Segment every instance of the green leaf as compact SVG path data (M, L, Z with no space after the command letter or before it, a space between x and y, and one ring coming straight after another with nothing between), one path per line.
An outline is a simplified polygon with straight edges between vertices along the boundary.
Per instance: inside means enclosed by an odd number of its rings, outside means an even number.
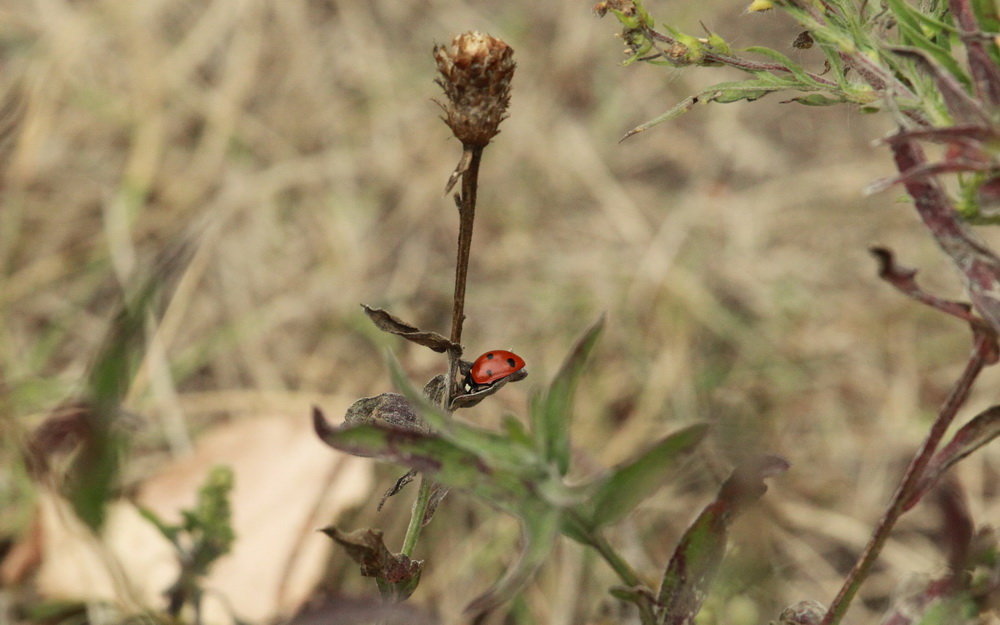
M788 462L776 457L763 457L737 467L720 489L715 501L706 506L682 537L664 573L658 596L659 604L663 606L659 623L691 623L699 611L718 570L725 552L729 527L735 518L749 505L761 497L767 488L763 480L781 473L788 469Z
M626 515L668 481L680 461L702 441L708 430L707 424L696 424L669 435L638 456L614 469L610 475L601 482L591 501L591 519L596 527L616 522Z
M828 106L846 103L846 99L833 97L817 93L797 97L784 101L784 103L794 102L809 106Z
M114 494L119 482L120 467L128 448L129 439L121 426L121 407L144 353L147 322L153 320L161 295L171 290L197 247L195 240L185 238L164 248L151 267L147 267L124 289L121 304L104 337L100 348L88 371L84 401L86 405L83 442L70 470L73 479L67 486L66 495L78 517L94 531L100 529L105 519L105 504Z
M952 27L932 19L910 5L904 0L887 0L889 8L897 18L900 31L903 35L904 43L919 48L945 69L966 88L970 88L971 82L968 76L950 51L931 40L923 26L934 29L943 29L954 30Z
M573 396L588 356L592 350L603 328L605 318L603 314L577 341L550 385L544 396L532 405L532 431L538 448L544 460L554 463L560 475L564 475L568 472L570 451L570 426Z
M561 522L561 512L556 508L540 508L524 511L522 529L525 544L517 561L494 586L473 600L465 609L467 615L478 615L489 611L510 599L523 588L549 556L558 536Z
M89 371L87 389L87 408L84 412L86 433L80 450L74 460L67 496L79 518L94 531L103 526L106 501L113 495L128 441L116 423L120 418L120 408L145 349L145 323L159 289L158 279L151 277L126 299L109 328L99 352Z
M757 81L746 81L742 84L734 85L729 85L714 91L708 96L708 101L724 104L745 100L746 101L754 101L783 88L762 88L757 84L753 84Z
M692 109L701 100L700 96L689 96L664 113L628 131L619 141L620 142L634 135L645 131L659 124L676 118Z
M722 36L712 31L706 29L708 36L707 38L709 47L711 48L713 52L726 55L730 55L732 52L730 45Z
M505 414L502 420L502 427L507 436L508 440L521 446L529 449L533 448L533 440L530 434L522 423L515 415L509 414Z
M179 549L178 538L179 534L182 528L176 525L167 523L153 511L143 506L139 505L137 509L141 517L153 525L170 543Z
M766 47L758 46L751 46L743 51L759 54L777 62L788 70L803 86L818 87L825 87L827 86L815 80L806 72L804 68L794 62L787 56L775 50Z
M910 5L904 0L889 0L888 6L901 24L905 22L908 27L919 31L924 38L936 38L943 33L949 35L960 35L959 30L952 24L946 22L934 16L928 11L922 10ZM941 2L942 15L948 15L946 4Z
M423 472L446 486L470 492L492 503L519 514L519 503L535 498L530 486L539 477L534 466L502 467L493 465L484 457L436 434L397 429L378 424L369 424L336 428L328 424L320 411L315 408L313 414L314 427L320 439L332 447L349 453L373 456Z

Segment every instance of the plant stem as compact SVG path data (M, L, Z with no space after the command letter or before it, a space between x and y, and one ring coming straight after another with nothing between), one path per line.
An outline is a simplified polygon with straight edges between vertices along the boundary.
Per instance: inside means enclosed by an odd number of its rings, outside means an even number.
M482 146L466 145L459 167L462 172L462 186L460 194L456 196L459 212L459 227L451 333L450 340L456 344L461 344L463 324L465 317L464 310L466 287L477 196L479 167L483 150ZM452 398L458 392L458 367L461 351L451 350L449 354L449 373L445 407L447 411Z
M468 164L462 175L462 190L457 200L459 207L460 224L456 268L451 340L456 343L461 343L463 322L465 317L464 312L466 285L476 204L478 183L478 174L483 148L476 146L466 146L463 160L468 159Z
M450 340L457 345L461 343L466 287L477 196L479 166L481 159L483 147L466 145L459 167L462 177L462 191L456 198L460 218L451 333ZM433 484L426 476L422 476L418 494L411 511L411 516L402 547L401 553L409 557L413 552L421 532ZM443 409L450 413L451 401L458 391L459 360L462 354L460 347L448 350L449 364L449 371L446 383L446 391L443 395Z
M631 567L613 548L602 535L596 532L587 532L587 538L588 542L614 570L625 585L634 588L646 588L642 581ZM636 601L640 614L640 619L643 624L651 624L656 622L651 599L647 601Z
M590 543L614 570L625 584L629 586L640 586L642 582L636 573L630 566L613 548L601 534L593 534L588 537Z
M974 381L987 363L992 337L976 332L974 349L961 376L955 384L940 411L922 446L909 465L903 479L865 549L848 576L842 588L829 607L821 625L838 625L878 556L896 522L906 509L911 492L922 476L936 449L957 412L967 399Z
M411 512L411 518L404 539L401 554L411 558L422 529L424 517L430 496L432 486L432 482L426 476L422 476L416 500L414 502Z
M706 62L718 63L749 72L758 72L765 71L789 74L793 72L787 67L780 64L754 61L733 55L710 51L704 51L704 58ZM669 44L674 44L678 43L677 39L669 35L664 34L651 28L644 28L645 33L650 39ZM804 72L811 80L829 87L836 87L837 83L814 73Z

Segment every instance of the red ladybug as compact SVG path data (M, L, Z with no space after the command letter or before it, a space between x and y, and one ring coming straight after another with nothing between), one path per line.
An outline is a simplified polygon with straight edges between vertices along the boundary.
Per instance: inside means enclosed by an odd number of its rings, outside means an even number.
M524 368L526 363L523 358L512 352L504 350L492 350L481 355L474 361L465 380L466 386L474 393Z

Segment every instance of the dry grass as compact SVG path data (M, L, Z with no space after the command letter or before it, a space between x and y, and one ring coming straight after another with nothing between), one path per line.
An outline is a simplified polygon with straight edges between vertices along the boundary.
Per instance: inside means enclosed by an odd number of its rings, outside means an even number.
M887 152L868 143L888 130L888 120L836 109L806 109L773 101L708 107L618 145L622 133L718 76L643 66L621 68L614 23L593 19L587 2L348 2L13 0L0 9L0 163L4 164L0 216L0 354L8 433L77 389L115 303L116 286L172 243L201 234L160 330L164 348L132 391L129 409L157 418L155 437L180 450L187 435L222 414L237 418L268 397L362 396L388 390L380 349L389 344L418 381L443 368L442 358L381 337L364 321L358 302L384 306L426 328L447 330L457 213L441 190L461 151L437 116L431 45L473 28L506 38L519 61L510 116L484 160L465 330L467 349L514 348L527 359L531 376L467 416L490 424L505 410L523 415L528 390L551 377L575 335L605 310L611 320L579 399L575 441L582 464L613 464L657 434L701 418L718 424L715 465L721 473L739 453L782 454L794 464L758 510L740 523L730 573L706 612L722 624L759 623L795 599L831 599L851 554L856 554L966 354L966 329L910 303L877 280L866 247L877 242L893 246L937 290L957 297L957 283L907 206L890 194L864 199L862 185L891 169ZM415 601L453 615L500 570L515 542L514 524L457 496L448 500L418 553L431 562ZM520 606L538 622L569 623L615 610L603 591L614 582L606 568L566 543ZM942 570L936 511L923 505L906 518L859 602L858 622L871 622L893 585L911 575ZM646 574L653 577L711 485L701 478L699 490L657 498L613 536ZM676 11L693 30L699 18L740 45L795 38L779 16L742 16L740 4L672 5L653 12ZM980 521L1000 518L996 446L959 468L973 515ZM369 591L350 565L337 562L336 592ZM988 372L966 414L995 402L996 375ZM405 504L386 515L358 517L397 532ZM19 532L24 514L4 512L4 535Z

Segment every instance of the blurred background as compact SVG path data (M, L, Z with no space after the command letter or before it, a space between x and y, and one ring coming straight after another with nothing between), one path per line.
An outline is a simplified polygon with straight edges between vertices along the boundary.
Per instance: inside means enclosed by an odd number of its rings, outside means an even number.
M723 577L706 604L704 623L763 623L795 600L831 600L965 360L970 342L966 327L909 301L878 280L868 246L889 245L935 294L960 299L960 283L897 189L865 198L863 186L894 171L887 150L871 142L892 130L889 117L764 101L702 107L619 144L622 134L714 82L738 78L732 70L622 66L623 47L614 18L596 19L587 0L362 2L326 0L9 0L0 7L0 352L3 422L0 534L4 555L27 553L20 568L6 562L4 621L30 620L30 607L56 598L87 599L87 588L53 584L41 573L73 567L52 560L61 525L44 525L44 487L26 478L20 444L54 407L75 397L121 299L121 287L150 272L170 249L187 245L191 258L162 279L174 286L124 408L140 417L127 466L128 486L166 514L189 502L212 462L251 467L237 474L236 502L251 501L236 540L247 552L226 593L236 612L257 623L285 618L306 601L365 601L375 587L315 529L333 522L346 529L381 526L391 547L401 542L415 486L375 513L375 504L400 470L340 457L311 439L309 404L339 417L354 399L390 390L383 351L390 348L418 384L445 370L443 357L375 331L358 304L383 307L424 329L448 334L458 213L443 188L462 151L439 117L432 46L474 28L507 40L518 62L509 117L483 159L463 340L469 356L500 347L524 356L530 376L461 416L491 428L505 412L525 416L528 394L550 380L577 335L604 312L608 325L578 393L573 434L580 475L620 462L655 437L699 420L716 425L701 462L609 534L642 575L656 580L678 538L737 460L755 453L781 454L793 467L736 526ZM449 622L511 562L518 540L516 522L461 494L450 495L416 551L428 563L413 604ZM617 581L605 565L566 540L506 617L509 623L620 622L619 606L605 591ZM905 517L855 605L857 622L874 622L901 582L944 571L940 511L925 503ZM745 15L743 3L649 3L653 15L695 35L703 24L737 46L768 45L821 72L821 53L791 48L798 31L779 13ZM957 468L972 516L979 522L1000 519L1000 455L994 445ZM315 560L294 598L244 613L240 602L282 586L289 550L265 560L263 553L283 539ZM962 418L996 403L996 372L986 372ZM292 508L303 512L286 523L273 518ZM141 586L142 569L123 574Z

